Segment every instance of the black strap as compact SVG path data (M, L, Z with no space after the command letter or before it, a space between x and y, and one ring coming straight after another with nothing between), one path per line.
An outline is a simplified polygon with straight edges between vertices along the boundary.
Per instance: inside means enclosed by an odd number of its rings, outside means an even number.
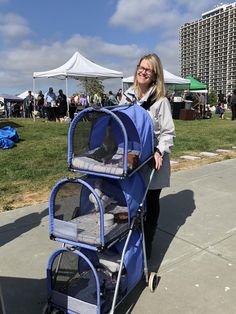
M147 100L142 103L141 106L142 107L146 110L148 110L156 101L156 99L152 96L154 95L150 95Z

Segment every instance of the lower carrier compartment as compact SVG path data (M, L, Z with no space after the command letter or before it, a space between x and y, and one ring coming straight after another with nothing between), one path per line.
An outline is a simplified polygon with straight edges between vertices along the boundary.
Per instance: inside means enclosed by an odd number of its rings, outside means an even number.
M108 313L111 308L113 302L118 305L135 284L142 278L143 272L143 263L142 236L137 230L132 233L125 255L123 264L121 264L121 255L124 249L125 239L117 243L108 250L100 253L85 249L75 248L77 249L65 248L60 249L53 253L49 260L47 271L48 293L48 303L45 313L52 313L55 308L65 313L78 313L82 314L99 313ZM118 291L114 301L115 288Z

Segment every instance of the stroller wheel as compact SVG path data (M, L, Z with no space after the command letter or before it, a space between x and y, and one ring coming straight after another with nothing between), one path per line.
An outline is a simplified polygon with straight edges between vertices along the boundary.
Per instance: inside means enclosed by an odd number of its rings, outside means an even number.
M158 284L158 280L157 273L155 272L151 272L149 276L148 285L151 292L154 292Z

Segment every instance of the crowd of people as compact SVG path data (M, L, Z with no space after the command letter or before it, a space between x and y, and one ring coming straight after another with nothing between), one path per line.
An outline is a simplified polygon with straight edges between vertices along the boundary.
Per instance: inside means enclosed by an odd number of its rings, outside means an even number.
M121 88L114 94L111 90L106 94L93 93L95 94L88 96L82 93L74 93L68 100L62 89L58 89L58 94L56 94L51 86L45 94L40 90L35 98L31 91L28 91L28 94L22 102L6 102L4 105L5 113L5 117L17 117L32 118L36 117L43 118L49 121L63 121L65 117L69 117L71 121L77 113L85 108L90 106L99 107L115 106L119 104L122 98L123 92ZM194 109L198 118L210 118L213 112L218 115L220 119L225 119L225 110L231 110L232 114L231 119L236 120L236 89L234 89L232 93L228 93L227 97L220 90L217 96L217 102L216 106L209 107L206 95L199 93L195 93L184 91L181 95L183 101L191 101L191 108ZM172 111L175 95L175 93L166 95L172 105Z
M22 102L6 102L4 107L5 111L5 117L13 117L34 118L36 117L43 118L49 121L63 121L67 116L71 120L74 118L75 114L87 107L92 106L97 107L114 106L118 105L121 99L122 95L122 89L120 88L115 95L111 90L108 94L103 94L95 93L91 96L87 96L83 93L74 93L71 97L67 98L62 89L59 89L57 96L52 87L51 86L45 94L40 90L35 98L31 91L28 91L28 94Z

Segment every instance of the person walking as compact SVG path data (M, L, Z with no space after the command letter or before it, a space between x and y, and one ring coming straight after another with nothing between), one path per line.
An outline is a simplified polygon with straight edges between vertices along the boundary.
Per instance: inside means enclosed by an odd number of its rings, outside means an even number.
M118 103L115 96L114 95L112 91L108 91L110 92L107 94L109 94L108 99L108 106L114 106L118 105Z
M44 100L44 96L41 90L39 90L38 95L36 101L36 107L40 114L41 119L42 118L45 118Z
M51 86L48 91L45 95L44 100L45 98L45 107L48 121L56 121L56 116L54 108L56 108L56 95L53 91L53 89Z
M56 99L57 105L56 118L61 122L62 122L64 118L67 114L67 99L65 94L64 94L62 89L59 89L58 93L60 94L57 97L57 101Z
M234 89L230 100L231 111L232 113L232 118L230 119L235 120L236 118L236 89Z
M173 144L173 140L175 136L175 128L171 112L171 107L169 101L165 96L165 91L163 69L161 62L158 56L154 53L145 55L140 59L136 68L134 76L134 83L123 95L119 104L136 103L138 104L147 110L153 122L154 130L154 142L155 150L153 158L153 163L144 165L141 170L145 180L148 183L152 169L154 165L155 172L146 197L146 219L144 224L144 228L146 248L147 258L151 258L152 247L152 243L155 233L157 227L160 210L160 195L162 188L170 186L170 160L169 156Z
M122 89L120 88L117 93L115 99L116 97L117 102L119 103L121 101L122 97Z
M24 100L24 114L25 118L33 118L32 111L33 113L34 105L34 96L33 96L31 91L28 91L28 95L27 96Z

